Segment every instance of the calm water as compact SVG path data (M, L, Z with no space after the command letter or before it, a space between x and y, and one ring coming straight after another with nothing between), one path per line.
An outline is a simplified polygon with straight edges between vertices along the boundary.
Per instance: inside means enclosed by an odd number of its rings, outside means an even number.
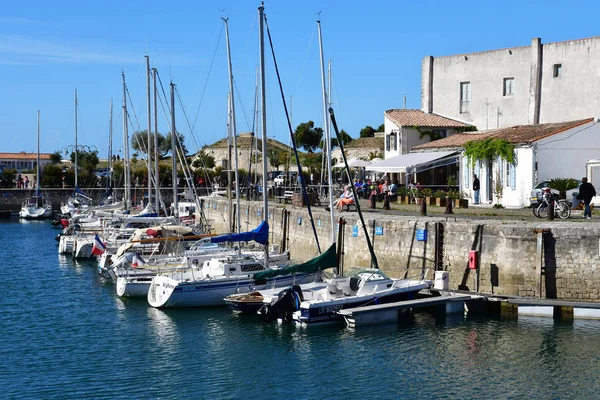
M144 301L123 301L114 296L114 285L98 277L93 263L76 263L58 256L54 230L48 222L19 223L14 221L0 223L0 277L2 284L0 302L0 398L180 398L317 399L484 398L488 399L523 398L597 398L600 391L600 322L589 321L562 323L546 319L437 318L424 314L398 324L378 326L351 331L341 326L307 330L275 325L266 326L251 318L232 315L225 309L161 311L148 307Z

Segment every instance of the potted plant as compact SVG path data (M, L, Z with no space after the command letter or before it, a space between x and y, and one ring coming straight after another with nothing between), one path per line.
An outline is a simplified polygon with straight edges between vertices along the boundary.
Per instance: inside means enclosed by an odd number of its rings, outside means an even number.
M397 195L398 197L397 202L401 204L409 204L408 190L404 187L402 187L398 189Z
M446 202L447 192L440 190L437 191L433 193L433 197L435 198L436 204L436 205L441 207L445 207L447 203Z
M425 188L420 190L419 191L419 196L420 198L424 198L426 200L424 200L427 205L431 205L431 198L433 193L431 189L429 188Z

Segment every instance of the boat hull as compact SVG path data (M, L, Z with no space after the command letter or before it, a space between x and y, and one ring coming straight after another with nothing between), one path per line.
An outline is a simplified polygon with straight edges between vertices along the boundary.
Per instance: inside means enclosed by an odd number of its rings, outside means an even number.
M136 298L146 298L152 281L152 277L142 277L134 278L118 277L116 284L116 292L119 297Z

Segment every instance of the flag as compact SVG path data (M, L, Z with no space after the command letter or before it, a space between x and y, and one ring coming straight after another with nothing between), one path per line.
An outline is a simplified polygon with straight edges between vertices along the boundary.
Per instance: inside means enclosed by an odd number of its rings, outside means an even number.
M143 266L145 263L143 259L136 253L133 256L131 264L132 268L136 268L139 266Z
M99 255L103 254L106 250L106 245L102 242L97 234L95 234L93 243L92 252L93 255Z

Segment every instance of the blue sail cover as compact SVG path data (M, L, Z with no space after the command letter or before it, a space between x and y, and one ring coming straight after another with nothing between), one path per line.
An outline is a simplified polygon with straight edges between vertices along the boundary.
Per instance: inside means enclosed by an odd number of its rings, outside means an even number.
M245 232L236 234L235 233L217 236L211 238L211 243L232 242L243 242L254 241L264 245L268 243L268 225L266 221L263 221L257 228L249 232Z

